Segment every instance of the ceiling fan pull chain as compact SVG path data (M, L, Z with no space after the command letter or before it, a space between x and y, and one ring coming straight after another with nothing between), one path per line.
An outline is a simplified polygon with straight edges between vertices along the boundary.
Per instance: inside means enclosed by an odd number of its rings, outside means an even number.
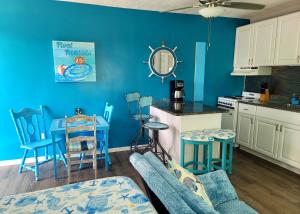
M208 44L207 49L211 47L211 18L209 18L208 21Z

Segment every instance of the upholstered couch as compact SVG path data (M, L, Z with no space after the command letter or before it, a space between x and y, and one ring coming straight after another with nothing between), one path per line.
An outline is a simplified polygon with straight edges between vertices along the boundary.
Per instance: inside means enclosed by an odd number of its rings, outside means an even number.
M198 176L201 182L202 182L213 205L213 207L210 206L199 197L194 194L190 189L180 183L174 175L169 172L167 168L163 165L155 155L150 152L148 152L143 155L135 153L130 156L130 161L131 163L140 175L144 182L147 193L155 208L161 213L166 213L164 212L183 214L187 213L212 214L222 213L227 214L256 214L257 212L245 203L239 200L238 196L224 171L220 170Z

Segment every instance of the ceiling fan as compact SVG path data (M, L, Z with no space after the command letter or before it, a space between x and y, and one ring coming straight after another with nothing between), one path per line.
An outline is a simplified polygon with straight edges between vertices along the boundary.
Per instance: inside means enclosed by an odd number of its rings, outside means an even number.
M224 12L225 8L243 9L250 10L260 10L265 8L265 5L261 4L250 3L242 2L233 2L230 0L199 0L199 3L191 6L184 7L168 10L163 12L171 12L188 9L196 8L200 8L199 13L202 16L208 18L216 17L222 15Z

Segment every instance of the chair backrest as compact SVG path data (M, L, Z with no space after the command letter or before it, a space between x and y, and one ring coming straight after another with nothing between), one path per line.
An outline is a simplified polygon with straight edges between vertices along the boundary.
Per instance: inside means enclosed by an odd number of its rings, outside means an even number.
M18 112L15 112L12 108L10 111L16 130L19 138L22 145L25 145L29 143L39 141L48 138L47 134L45 121L44 117L43 106L39 106L41 107L39 109L25 108Z
M152 105L153 99L151 96L144 96L146 97L141 97L139 101L139 105L140 109L146 107L148 107Z
M84 115L79 114L79 115L74 116L69 118L65 117L66 137L67 151L69 150L70 146L70 144L74 143L89 142L94 142L96 149L96 114L91 117Z
M110 103L106 102L104 111L103 116L103 117L110 125L112 114L114 107L113 105L109 105L109 104Z
M141 96L140 97L140 93L136 92L132 92L134 93L129 93L125 95L125 98L128 105L128 115L131 116L137 114L138 114L139 108L139 100Z

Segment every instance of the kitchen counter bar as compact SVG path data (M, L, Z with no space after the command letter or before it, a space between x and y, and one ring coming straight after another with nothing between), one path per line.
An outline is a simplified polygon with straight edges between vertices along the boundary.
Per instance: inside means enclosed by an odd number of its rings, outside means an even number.
M182 103L178 102L166 101L157 101L159 102L155 102L152 106L157 108L161 110L176 116L196 115L199 114L209 114L222 113L226 112L226 110L215 107L213 107L205 105L201 102L186 101Z
M290 105L284 100L271 100L268 102L264 102L249 100L240 100L239 102L241 103L253 105L269 108L294 112L296 112L300 113L300 105L294 106L296 105Z
M164 123L168 125L170 129L159 131L159 140L162 146L174 160L179 164L182 157L181 156L181 142L180 137L182 132L195 130L199 130L217 128L221 128L221 123L222 113L228 111L217 108L211 107L205 105L201 102L191 102L177 103L166 101L160 101L153 104L150 108L150 114L154 117L150 120ZM185 154L185 161L187 162L193 160L194 148L192 145L186 145ZM213 157L215 158L219 157L219 144L214 142L213 147ZM202 147L199 150L199 160L203 160L203 152Z

